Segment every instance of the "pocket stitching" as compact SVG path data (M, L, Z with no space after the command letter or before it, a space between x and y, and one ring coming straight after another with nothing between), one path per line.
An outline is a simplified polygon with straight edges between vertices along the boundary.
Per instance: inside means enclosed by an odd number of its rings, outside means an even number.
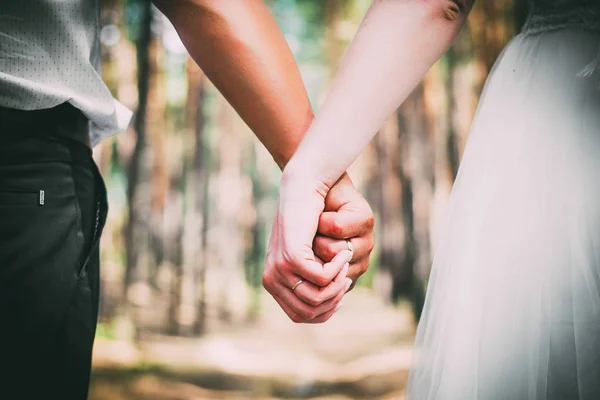
M38 201L38 193L34 191L15 190L7 189L0 189L0 206L35 206ZM12 197L12 201L6 201L7 197ZM27 202L23 201L26 196L27 198Z

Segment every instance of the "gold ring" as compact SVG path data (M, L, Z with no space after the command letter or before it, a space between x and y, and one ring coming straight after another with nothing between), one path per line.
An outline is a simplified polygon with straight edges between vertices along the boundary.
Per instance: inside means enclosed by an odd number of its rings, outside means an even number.
M300 280L295 284L292 286L291 291L294 291L300 284L304 282L302 279Z
M351 253L351 256L349 261L347 262L351 262L351 261L353 257L354 249L354 247L350 239L347 239L346 241L348 249Z

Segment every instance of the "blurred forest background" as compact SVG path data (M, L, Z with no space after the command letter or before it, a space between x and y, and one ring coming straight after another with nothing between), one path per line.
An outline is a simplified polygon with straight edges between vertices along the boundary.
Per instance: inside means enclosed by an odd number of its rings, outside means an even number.
M372 206L376 216L376 244L370 268L344 302L345 306L327 324L316 326L294 325L261 288L262 268L276 200L280 172L270 156L189 57L170 23L146 0L102 0L101 7L103 75L114 95L137 113L129 130L97 146L94 154L109 187L110 214L102 244L102 295L91 391L91 400L150 399L251 399L302 398L337 399L401 399L410 362L410 348L422 304L438 230L484 81L499 53L523 23L527 6L508 0L479 0L455 46L435 65L401 108L385 123L380 132L349 172ZM370 2L366 0L269 0L269 4L296 57L315 110L324 98L330 81Z

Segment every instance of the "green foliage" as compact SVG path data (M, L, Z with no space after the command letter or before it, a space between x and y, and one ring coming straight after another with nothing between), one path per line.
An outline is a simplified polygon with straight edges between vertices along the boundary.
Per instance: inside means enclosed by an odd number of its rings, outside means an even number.
M267 2L269 5L298 62L303 63L309 62L314 63L325 63L325 58L323 52L323 47L322 43L325 31L324 18L324 7L322 2L307 0L272 0Z
M96 338L101 338L110 340L114 340L115 338L114 330L111 324L106 322L100 322L97 324L96 333Z
M370 259L369 267L367 271L362 275L356 284L357 286L372 289L373 287L374 280L377 275L379 269L380 261L379 253L376 248L371 254Z
M148 0L125 0L124 11L124 19L126 30L126 35L128 39L133 42L137 41L140 36L141 26L143 18L144 9L143 2Z

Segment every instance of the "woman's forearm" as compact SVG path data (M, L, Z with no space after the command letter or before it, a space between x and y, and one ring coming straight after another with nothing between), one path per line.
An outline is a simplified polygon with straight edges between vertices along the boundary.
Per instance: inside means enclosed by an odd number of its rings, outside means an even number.
M405 100L427 71L449 47L464 24L471 4L447 0L379 0L372 4L343 60L326 100L284 173L284 180L311 179L316 178L329 188L357 157L376 133L386 118Z
M279 166L283 168L296 149L313 118L312 109L295 60L275 20L262 0L154 0L155 5L171 20L190 54L203 71L270 152Z

